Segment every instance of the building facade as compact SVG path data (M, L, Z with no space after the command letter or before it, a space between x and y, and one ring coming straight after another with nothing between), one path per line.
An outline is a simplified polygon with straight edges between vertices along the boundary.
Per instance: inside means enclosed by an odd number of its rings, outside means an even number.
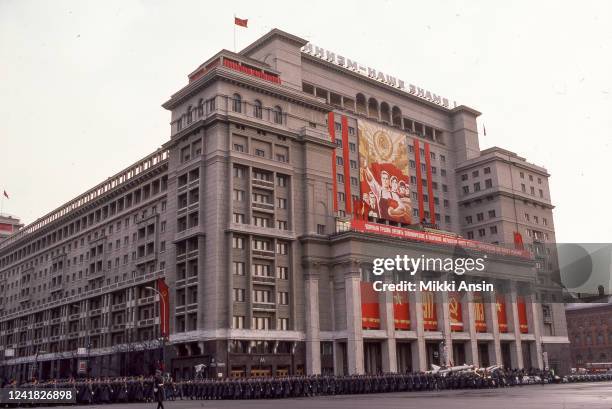
M612 364L612 298L607 296L607 301L590 303L570 304L566 307L567 324L570 342L571 364L572 368L579 368L598 367L592 364L607 364L605 368L609 368Z
M10 215L0 213L0 241L4 240L12 234L17 232L23 225L18 218Z
M160 362L177 378L193 377L195 365L205 364L205 376L247 376L316 373L353 374L427 369L434 363L502 364L514 367L543 367L548 363L563 371L562 351L568 343L564 309L542 304L539 293L541 264L535 256L538 239L555 240L547 172L512 153L496 148L480 152L476 122L479 112L464 106L451 106L448 100L318 47L281 30L273 30L237 54L222 50L188 75L188 84L162 105L171 113L170 140L160 149L0 243L0 343L4 376L63 376L81 371L94 376L149 372ZM487 274L464 276L465 281L487 280L496 284L496 293L373 292L373 259L398 255L417 257L487 256ZM372 182L385 173L400 184L401 196ZM394 156L403 174L370 160ZM448 272L426 271L416 277L450 279ZM516 248L517 237L531 237L524 250ZM391 282L402 277L391 271L381 279Z

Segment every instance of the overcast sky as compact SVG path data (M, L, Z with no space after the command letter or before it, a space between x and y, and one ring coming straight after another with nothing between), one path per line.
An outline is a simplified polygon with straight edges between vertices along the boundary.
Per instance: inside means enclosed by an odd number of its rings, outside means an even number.
M319 45L484 112L479 121L480 130L486 124L487 136L481 136L481 149L497 145L514 151L549 170L558 242L612 242L612 220L610 216L612 100L612 1L559 2L555 1L320 1L297 2L247 1L212 2L198 1L52 1L0 0L0 188L10 193L10 200L4 200L4 211L31 222L158 148L169 138L169 113L159 106L187 82L187 74L222 48L233 49L233 14L249 19L249 29L238 28L238 50L276 26Z

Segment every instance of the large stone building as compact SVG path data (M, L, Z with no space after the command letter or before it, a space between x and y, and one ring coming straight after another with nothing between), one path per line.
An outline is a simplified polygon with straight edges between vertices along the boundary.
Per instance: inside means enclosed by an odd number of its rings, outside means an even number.
M570 346L571 364L573 368L595 368L599 366L607 368L612 367L612 297L608 296L592 303L568 304L566 308L567 323Z
M111 375L150 371L161 358L176 378L193 376L193 365L206 364L206 376L240 376L297 373L352 373L425 370L433 363L503 364L514 367L564 366L561 357L568 342L563 308L540 302L538 272L547 269L534 256L539 241L555 240L547 172L508 151L494 148L480 152L476 122L479 112L325 50L285 32L273 30L237 54L223 49L188 75L189 82L162 105L171 113L170 140L160 149L0 243L0 344L6 376L63 376L83 370L91 375ZM415 257L487 256L487 272L463 277L474 282L483 279L495 284L496 293L373 292L373 258L400 255ZM410 176L402 188L407 194L384 211L406 210L401 222L383 218L380 200L364 203L364 183L371 183L363 163L370 149L363 145L369 131L375 132L377 155L397 155ZM449 278L454 274L428 271L416 275L423 278ZM403 275L396 271L382 276L385 281L399 280ZM514 249L518 238L525 237L526 250Z

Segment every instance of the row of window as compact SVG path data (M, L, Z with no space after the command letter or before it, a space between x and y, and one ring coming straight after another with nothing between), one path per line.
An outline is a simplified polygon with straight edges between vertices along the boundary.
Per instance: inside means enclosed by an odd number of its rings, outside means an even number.
M268 251L272 251L272 240L264 239L252 238L252 250ZM232 247L235 249L245 249L246 243L246 238L241 236L234 236L232 239ZM277 241L276 246L276 253L279 254L284 255L288 254L289 244L286 242L281 241Z
M252 317L251 329L258 330L271 330L271 317ZM233 316L232 321L232 329L245 329L245 316ZM277 318L276 330L289 330L289 318Z

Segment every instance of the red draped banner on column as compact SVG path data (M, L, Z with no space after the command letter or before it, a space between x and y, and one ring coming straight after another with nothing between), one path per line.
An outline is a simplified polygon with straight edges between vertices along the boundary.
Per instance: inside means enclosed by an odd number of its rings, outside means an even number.
M473 301L475 320L475 326L476 332L486 332L487 328L484 303L482 295L476 295L475 293Z
M462 316L462 306L461 301L460 294L456 292L451 292L448 296L449 315L451 331L463 331L464 327Z
M380 315L378 298L378 294L373 287L373 283L369 282L361 282L361 297L362 319L362 329L380 329Z
M506 311L505 297L502 295L497 294L496 297L496 307L498 319L498 325L500 333L508 333L508 325Z
M517 304L519 323L520 332L523 333L528 333L528 327L527 312L526 305L525 301L523 297L517 297Z
M434 331L438 329L437 316L436 305L435 300L435 296L433 292L428 291L426 292L422 292L422 303L423 313L424 329L427 330L434 330Z
M396 330L410 330L410 319L409 304L408 295L406 292L396 291L393 296L394 312L394 322Z

